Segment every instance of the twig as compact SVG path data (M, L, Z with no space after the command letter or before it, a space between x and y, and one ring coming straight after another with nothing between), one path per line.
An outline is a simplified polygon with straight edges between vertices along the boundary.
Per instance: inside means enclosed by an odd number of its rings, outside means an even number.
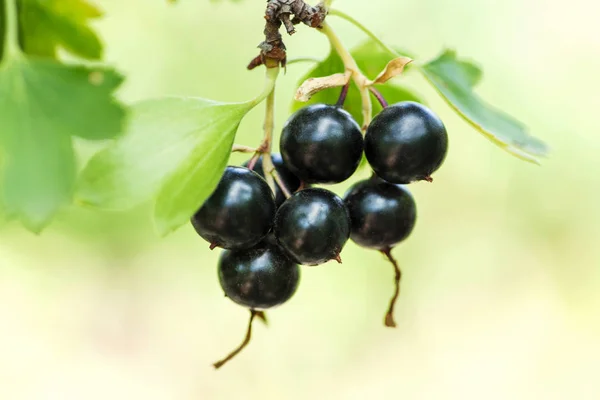
M265 15L266 24L264 30L265 40L259 44L260 54L249 63L247 68L252 69L262 64L271 67L280 65L285 67L286 63L286 48L284 44L279 29L283 23L289 35L295 33L294 25L300 23L307 25L314 28L320 27L327 14L327 9L323 2L313 7L309 5L303 0L268 0Z

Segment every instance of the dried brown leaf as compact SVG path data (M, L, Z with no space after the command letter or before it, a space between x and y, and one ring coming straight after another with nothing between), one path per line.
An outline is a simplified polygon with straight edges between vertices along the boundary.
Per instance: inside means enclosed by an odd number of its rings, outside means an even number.
M297 91L295 97L296 101L307 102L315 94L325 89L343 86L347 83L350 78L350 71L345 73L337 73L326 77L310 78L304 81Z
M413 61L413 60L407 57L399 57L394 59L389 62L381 73L372 81L368 81L366 85L382 84L386 82L396 76L400 75L403 71L406 65Z

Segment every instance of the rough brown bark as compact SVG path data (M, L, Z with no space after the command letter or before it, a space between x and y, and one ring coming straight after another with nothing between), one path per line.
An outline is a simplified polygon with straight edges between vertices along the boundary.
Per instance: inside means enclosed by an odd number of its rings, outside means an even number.
M295 31L294 25L302 23L311 27L316 28L320 27L327 14L327 10L323 3L320 3L314 7L306 4L304 0L268 0L265 15L266 24L264 30L265 40L259 44L260 54L249 63L248 69L252 69L264 63L268 67L273 67L278 65L285 66L286 62L286 48L279 31L281 26L284 25L288 34L292 35Z

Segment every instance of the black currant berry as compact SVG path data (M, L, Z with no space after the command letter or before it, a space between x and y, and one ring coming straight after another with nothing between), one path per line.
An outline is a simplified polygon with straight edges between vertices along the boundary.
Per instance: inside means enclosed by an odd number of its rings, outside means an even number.
M333 259L340 261L339 255L350 235L350 218L347 210L341 198L328 190L317 188L311 188L297 192L282 205L277 212L274 225L274 234L279 244L289 255L294 260L305 265L318 265Z
M352 225L351 234L351 239L360 246L381 250L388 249L407 238L413 230L416 219L416 204L410 192L402 186L385 182L379 179L369 179L357 183L350 188L346 194L344 201L350 215Z
M273 193L264 179L257 174L244 167L228 166L225 171L216 189L192 218L191 222L198 234L210 243L212 247L220 247L228 249L241 249L251 247L263 239L271 229L276 209Z
M245 250L226 250L221 254L218 267L219 282L227 297L236 303L254 310L263 310L280 305L292 297L298 286L300 274L298 265L290 260L282 251L273 240L265 240L253 248Z
M376 116L368 127L365 137L365 154L369 163L377 175L391 183L404 184L419 180L431 180L431 174L441 166L446 156L448 145L447 131L439 117L426 107L416 102L402 102L386 107Z
M344 181L352 175L359 165L363 150L363 139L360 128L349 113L337 106L322 104L314 104L301 109L291 116L284 126L281 137L280 148L283 159L290 171L306 183L336 183Z
M301 183L298 177L295 176L287 167L284 163L281 154L277 153L272 153L271 156L273 164L280 178L287 189L291 193L295 192L299 188ZM278 184L276 183L275 201L278 208L286 199L286 196ZM265 176L262 163L263 157L261 156L256 163L253 170L254 171L264 178ZM250 161L247 161L243 166L248 167Z

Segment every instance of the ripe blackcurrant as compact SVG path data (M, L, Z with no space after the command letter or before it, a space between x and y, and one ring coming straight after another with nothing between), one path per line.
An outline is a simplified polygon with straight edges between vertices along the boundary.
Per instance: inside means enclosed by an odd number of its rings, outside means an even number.
M416 219L416 204L410 192L405 188L399 185L391 184L379 179L369 179L357 183L350 188L346 194L344 201L350 215L352 225L351 234L351 239L360 246L381 250L392 247L409 236L414 227Z
M302 108L292 115L285 124L281 135L280 148L283 160L292 173L307 183L336 183L344 181L352 175L359 165L363 150L363 139L360 128L349 113L337 106L322 104L316 104Z
M226 250L221 254L218 267L219 282L227 297L238 304L256 310L263 310L280 305L292 297L298 286L300 274L298 265L289 259L282 251L273 240L265 240L253 248L245 250Z
M221 254L218 267L219 281L226 296L236 303L250 309L250 315L246 335L242 343L224 358L212 364L216 368L220 368L236 356L250 343L252 332L253 321L257 316L266 322L266 316L262 310L274 307L282 304L291 298L297 290L300 276L300 271L298 265L290 260L277 245L273 237L269 235L266 239L251 249L241 250L226 250Z
M340 261L339 254L350 236L350 218L347 210L341 198L328 190L317 188L311 188L297 192L282 205L277 212L274 225L274 234L279 244L290 256L293 260L306 265L317 265L333 259Z
M282 182L290 193L295 192L300 186L301 182L287 167L284 163L281 154L277 153L272 153L271 156L273 164ZM278 184L276 183L275 201L278 208L286 199L286 196ZM256 163L253 170L254 171L264 178L265 176L262 163L263 157L261 156ZM250 161L247 161L243 166L248 167Z
M222 247L228 249L238 249L249 248L261 241L271 229L276 209L273 193L264 179L257 174L244 167L228 166L225 171L216 189L192 218L191 222L198 234L210 243L212 247Z
M441 166L447 153L448 139L446 130L440 118L426 107L416 102L402 102L386 107L376 116L368 127L365 137L365 155L370 165L378 176L392 183L405 184L418 180L431 180L431 174Z

